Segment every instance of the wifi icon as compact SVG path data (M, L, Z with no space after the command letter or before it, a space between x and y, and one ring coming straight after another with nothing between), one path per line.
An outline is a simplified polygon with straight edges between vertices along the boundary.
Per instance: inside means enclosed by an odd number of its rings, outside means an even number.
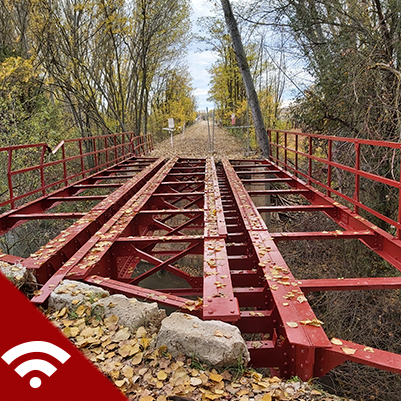
M43 341L32 341L20 344L12 348L3 354L1 358L9 365L19 357L30 353L34 353L38 352L47 354L53 357L63 364L70 358L70 355L62 349L51 343ZM30 372L35 371L39 371L45 374L49 377L58 369L46 360L38 359L31 359L22 363L15 368L15 371L22 377L23 377ZM40 387L42 383L40 377L33 377L30 381L30 385L32 388L36 388Z

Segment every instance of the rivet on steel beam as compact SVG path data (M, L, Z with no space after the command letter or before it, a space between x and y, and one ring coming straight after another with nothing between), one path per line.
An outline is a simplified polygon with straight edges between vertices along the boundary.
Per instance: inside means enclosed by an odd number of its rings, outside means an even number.
M213 314L213 311L210 311L209 309L208 314Z
M230 310L230 313L235 313L235 310Z
M300 364L300 368L304 368L304 365L302 364Z

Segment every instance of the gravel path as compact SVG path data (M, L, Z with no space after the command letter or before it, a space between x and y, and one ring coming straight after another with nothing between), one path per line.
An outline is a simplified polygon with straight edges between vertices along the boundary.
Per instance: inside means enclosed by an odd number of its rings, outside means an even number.
M175 156L187 158L204 158L213 155L209 150L208 128L206 120L196 123L187 129L185 134L178 134L173 137L173 147L170 138L156 144L151 154L154 157L171 157ZM245 148L239 139L229 134L227 130L222 129L215 126L214 134L215 138L214 151L213 156L218 159L220 158L241 159L245 159ZM212 128L210 124L210 135L212 135Z

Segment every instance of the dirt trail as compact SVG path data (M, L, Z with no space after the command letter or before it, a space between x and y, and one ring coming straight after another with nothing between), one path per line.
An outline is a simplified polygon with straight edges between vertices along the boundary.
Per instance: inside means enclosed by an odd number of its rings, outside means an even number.
M178 134L173 137L173 146L172 146L170 137L162 142L155 144L154 150L152 151L151 156L156 157L172 157L174 156L192 158L204 158L212 155L209 149L208 129L206 120L196 123L186 130L185 134ZM229 134L227 130L222 129L215 126L214 133L215 138L214 145L214 151L213 156L220 158L241 159L245 158L245 148L241 141ZM212 127L210 123L210 135L212 135Z

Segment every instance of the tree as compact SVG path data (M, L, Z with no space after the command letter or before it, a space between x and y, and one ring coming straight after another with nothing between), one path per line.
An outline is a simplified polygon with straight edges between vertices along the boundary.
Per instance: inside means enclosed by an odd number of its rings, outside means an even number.
M166 128L168 118L174 118L175 126L182 129L184 125L189 125L196 119L196 100L193 94L193 89L191 83L191 77L185 65L166 72L162 75L157 77L154 82L154 86L152 92L153 94L150 101L151 105L151 112L149 116L149 126L153 133L162 138L163 128Z
M269 140L267 136L259 103L246 55L236 21L232 11L231 5L229 0L221 0L221 3L224 13L226 24L230 33L238 65L241 72L254 122L257 140L263 156L269 159L270 155L270 149Z

